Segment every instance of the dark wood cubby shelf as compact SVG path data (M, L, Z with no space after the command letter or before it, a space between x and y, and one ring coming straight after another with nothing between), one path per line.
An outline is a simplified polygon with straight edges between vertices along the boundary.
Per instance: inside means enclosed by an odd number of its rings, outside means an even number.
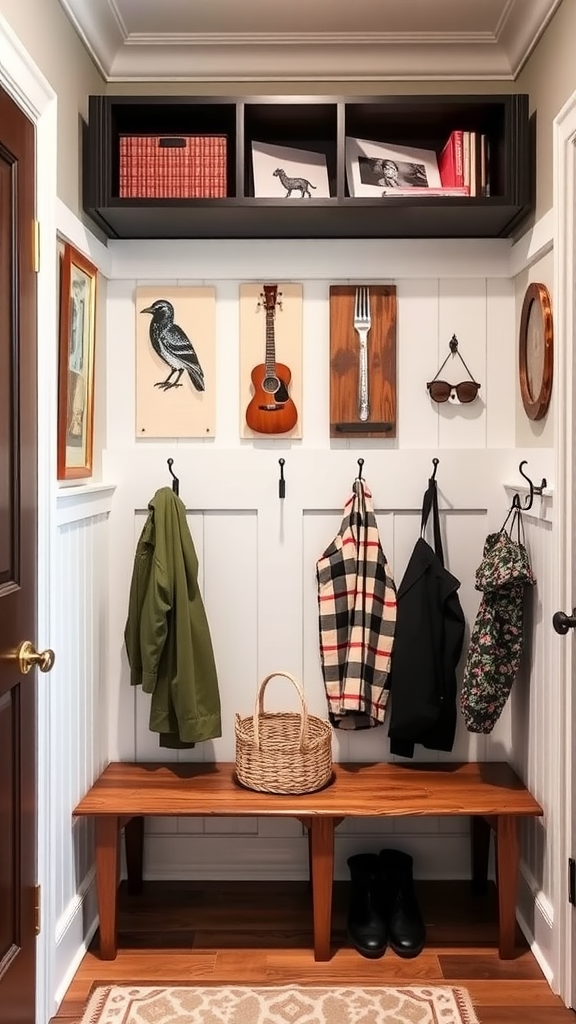
M480 238L509 237L531 210L531 153L527 94L487 95L365 96L361 97L291 96L218 97L164 96L90 96L85 148L84 209L110 238ZM489 143L491 197L446 197L350 198L345 171L345 137L351 136L394 145L407 145L439 151L454 128L486 134ZM227 198L218 199L128 199L119 197L119 135L143 133L223 134L227 136ZM251 159L252 140L319 151L326 155L331 195L328 199L279 200L254 198Z

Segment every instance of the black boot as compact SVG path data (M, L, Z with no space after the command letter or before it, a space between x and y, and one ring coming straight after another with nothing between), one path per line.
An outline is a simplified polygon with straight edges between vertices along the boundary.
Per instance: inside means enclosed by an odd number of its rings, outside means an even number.
M388 932L390 947L402 958L412 958L418 956L424 947L425 939L425 925L415 897L413 882L413 861L410 855L394 849L385 849L380 852L380 860L386 897Z
M366 958L379 958L384 954L387 944L387 929L384 911L382 904L382 884L380 859L377 854L357 854L347 860L351 875L351 893L347 924L349 940L356 950Z

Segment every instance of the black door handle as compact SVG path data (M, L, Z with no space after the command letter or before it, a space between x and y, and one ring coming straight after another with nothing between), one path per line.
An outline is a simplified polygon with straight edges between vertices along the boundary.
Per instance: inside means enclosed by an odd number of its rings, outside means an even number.
M576 628L576 609L573 609L572 615L568 615L562 611L557 611L553 616L552 622L554 630L558 633L563 635L567 634L570 628Z

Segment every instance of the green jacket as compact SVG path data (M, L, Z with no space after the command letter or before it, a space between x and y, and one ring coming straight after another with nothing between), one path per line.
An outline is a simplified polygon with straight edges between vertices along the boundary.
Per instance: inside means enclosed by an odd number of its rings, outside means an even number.
M161 747L183 748L221 735L221 710L217 676L212 645L205 611L197 580L198 560L187 522L184 503L169 487L159 489L149 504L150 512L138 542L130 590L128 617L124 633L133 686L141 684L144 691L151 694L150 730L158 733Z

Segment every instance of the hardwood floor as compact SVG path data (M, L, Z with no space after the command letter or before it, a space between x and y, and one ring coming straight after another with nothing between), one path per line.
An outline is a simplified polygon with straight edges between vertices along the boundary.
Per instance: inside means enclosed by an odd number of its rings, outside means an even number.
M74 1024L79 1020L94 983L250 983L363 985L409 983L453 983L468 988L481 1024L576 1024L576 1014L566 1009L552 992L519 930L517 959L500 962L497 951L496 896L493 886L485 897L474 896L467 882L422 882L416 888L427 926L427 944L419 958L404 961L388 950L382 960L366 960L348 946L346 937L347 883L335 883L332 938L334 955L328 963L315 963L312 955L311 911L307 884L298 882L146 882L141 896L130 896L122 882L119 903L119 951L116 961L100 961L96 936L68 990L53 1024Z

